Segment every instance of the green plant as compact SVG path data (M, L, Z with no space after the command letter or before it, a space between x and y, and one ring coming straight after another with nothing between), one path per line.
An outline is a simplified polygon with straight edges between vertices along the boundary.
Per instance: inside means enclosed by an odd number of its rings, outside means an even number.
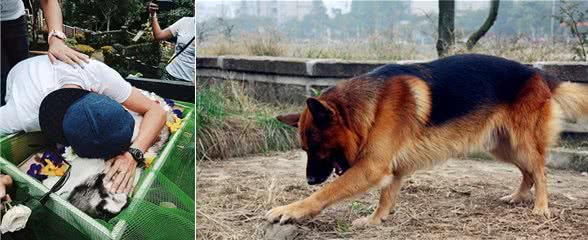
M76 43L85 44L86 42L86 40L85 33L81 32L82 33L77 33L74 35L74 39L78 42Z
M114 50L112 46L103 46L100 48L104 55L105 54L112 54Z
M275 116L289 106L274 106L257 101L246 94L246 89L238 84L223 82L214 86L205 86L197 89L196 110L197 154L197 159L208 159L225 158L255 153L264 153L272 151L283 151L295 148L299 144L296 130L278 121Z
M295 129L280 122L273 116L261 115L256 117L256 121L263 131L263 142L262 151L284 151L289 150L296 146Z
M75 38L67 38L65 41L65 43L68 47L73 48L78 44L78 43Z
M92 55L90 54L94 53L95 49L88 45L82 44L78 44L73 48L79 52L89 55Z
M342 233L346 233L350 232L351 228L351 225L350 225L348 220L346 219L336 219L336 228L337 232Z

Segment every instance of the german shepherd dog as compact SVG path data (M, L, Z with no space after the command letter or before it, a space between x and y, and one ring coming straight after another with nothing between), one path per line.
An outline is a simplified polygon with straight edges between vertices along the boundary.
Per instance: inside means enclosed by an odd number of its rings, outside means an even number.
M369 216L355 220L354 225L378 224L385 220L394 206L404 178L417 170L434 165L446 159L479 150L487 150L497 159L514 164L521 172L523 177L519 187L514 193L500 199L508 203L518 203L531 200L530 188L535 186L535 197L533 213L550 218L545 170L547 149L558 140L561 118L580 118L588 115L588 86L569 82L560 82L540 70L507 59L483 55L458 55L420 64L402 65L392 64L383 66L363 75L339 83L335 86L327 89L318 97L307 98L303 113L278 116L278 120L291 126L299 128L302 146L308 157L306 172L308 184L320 184L330 176L334 168L339 177L305 199L283 206L273 208L265 215L269 221L282 223L312 217L328 206L376 187L381 191L378 208Z

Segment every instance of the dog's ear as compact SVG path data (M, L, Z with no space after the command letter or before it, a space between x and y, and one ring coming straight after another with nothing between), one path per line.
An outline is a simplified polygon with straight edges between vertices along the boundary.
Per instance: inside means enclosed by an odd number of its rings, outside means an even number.
M300 114L296 113L298 114L290 114L280 115L276 117L278 121L279 121L288 125L292 127L298 127L298 123L300 118Z
M331 123L335 116L335 115L334 111L330 108L325 103L318 99L313 97L309 98L308 98L306 102L309 110L313 117L315 123L319 125L327 125L327 124Z

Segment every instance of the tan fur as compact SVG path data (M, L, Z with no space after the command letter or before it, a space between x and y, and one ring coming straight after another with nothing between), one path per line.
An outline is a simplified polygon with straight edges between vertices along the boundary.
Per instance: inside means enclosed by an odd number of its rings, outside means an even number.
M393 207L403 178L417 170L430 167L449 158L481 150L489 151L499 160L512 163L520 169L523 179L517 190L511 195L503 197L504 201L515 203L530 200L530 188L535 186L535 200L534 213L549 217L547 186L545 174L545 160L548 148L557 141L563 111L568 116L578 117L588 115L588 88L577 84L563 83L553 92L544 80L538 75L531 79L522 87L515 102L507 105L490 105L480 108L472 113L439 126L431 127L426 125L431 109L431 95L426 83L418 78L407 76L401 76L385 85L376 86L374 92L376 101L365 100L356 105L352 129L344 127L332 128L337 134L332 135L339 144L343 142L350 150L346 154L352 167L344 174L307 198L292 204L272 209L267 216L269 220L286 221L290 219L298 220L316 215L324 208L343 199L355 196L379 185L384 179L393 178L390 184L382 187L379 206L371 216L355 221L355 225L377 224L386 218ZM338 91L320 100L333 103L345 98L344 94L355 94L349 90L355 87L373 90L368 86L352 86L351 81L337 86ZM306 109L300 118L301 131L312 121Z
M572 119L588 118L588 86L584 84L568 82L562 82L555 90L554 97L555 101L559 104L565 114L565 118Z

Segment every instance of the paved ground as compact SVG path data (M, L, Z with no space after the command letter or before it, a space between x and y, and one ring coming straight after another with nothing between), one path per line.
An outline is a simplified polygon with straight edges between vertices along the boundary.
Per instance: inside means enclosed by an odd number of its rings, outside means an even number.
M391 217L380 226L356 229L351 226L352 220L370 214L377 202L378 192L374 190L356 199L343 202L325 210L316 218L298 224L298 239L467 239L579 239L588 237L588 177L577 172L556 170L548 170L551 212L554 216L549 221L532 215L532 203L513 206L502 203L497 199L510 193L519 184L520 174L514 166L494 161L451 160L432 169L419 172L408 179L401 190L400 201ZM306 185L304 174L306 161L304 154L298 150L284 153L216 161L199 162L197 178L197 235L199 239L262 239L266 225L263 216L271 207L286 204L305 197L318 188Z

